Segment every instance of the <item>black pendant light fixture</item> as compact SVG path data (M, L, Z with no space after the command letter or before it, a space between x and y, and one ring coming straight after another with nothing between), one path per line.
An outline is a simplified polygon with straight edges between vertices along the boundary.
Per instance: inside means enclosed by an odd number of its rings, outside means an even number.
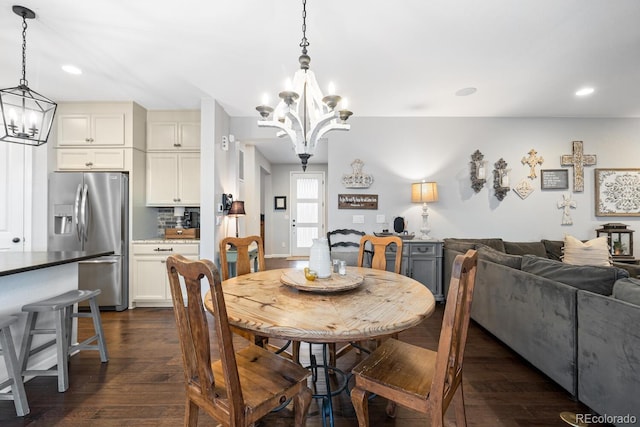
M0 106L2 115L0 119L0 141L15 143L34 146L38 146L46 143L51 129L57 104L29 88L26 78L26 41L27 19L34 19L36 15L33 11L25 7L14 5L12 9L15 14L23 18L22 45L22 76L17 87L9 88L0 90Z

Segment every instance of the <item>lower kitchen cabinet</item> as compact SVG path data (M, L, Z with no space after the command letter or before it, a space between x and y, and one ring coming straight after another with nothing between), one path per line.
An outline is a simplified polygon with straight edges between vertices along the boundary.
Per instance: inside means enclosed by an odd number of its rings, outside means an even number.
M444 301L442 265L443 265L443 242L434 240L433 241L419 240L403 240L403 248L401 273L418 281L425 285L433 294L436 301ZM388 247L386 254L388 270L393 270L393 264L395 260L395 245Z
M195 243L133 243L132 279L132 293L131 298L133 307L172 307L172 301L166 265L166 259L169 255L180 254L192 260L199 259L199 244Z

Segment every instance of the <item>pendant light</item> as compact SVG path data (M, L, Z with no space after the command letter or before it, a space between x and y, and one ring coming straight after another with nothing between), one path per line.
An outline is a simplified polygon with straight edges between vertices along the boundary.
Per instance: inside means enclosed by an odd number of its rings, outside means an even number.
M347 100L335 94L335 87L330 84L329 95L323 96L313 72L309 68L310 58L306 51L309 44L306 35L306 0L302 0L302 40L299 44L303 51L299 58L300 68L295 74L292 82L288 84L284 91L279 93L280 101L275 109L267 104L268 99L263 99L262 104L256 107L261 117L258 123L258 127L271 127L279 129L278 137L288 136L296 153L301 161L303 171L305 171L310 157L314 154L317 144L325 139L324 135L328 132L334 130L349 130L351 126L345 123L353 113L347 109Z
M0 141L15 143L34 146L38 146L46 143L51 129L57 104L29 88L26 78L26 41L27 19L34 19L36 15L33 11L25 7L14 5L12 11L23 19L22 44L22 76L17 87L9 88L0 90L0 106L2 115L0 119Z

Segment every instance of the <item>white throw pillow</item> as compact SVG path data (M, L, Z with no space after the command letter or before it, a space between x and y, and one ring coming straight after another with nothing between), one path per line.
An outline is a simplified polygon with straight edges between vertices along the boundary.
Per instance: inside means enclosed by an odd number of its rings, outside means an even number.
M577 265L608 266L612 266L607 237L605 236L599 237L588 241L584 243L574 237L569 235L565 235L563 251L563 262L568 264Z

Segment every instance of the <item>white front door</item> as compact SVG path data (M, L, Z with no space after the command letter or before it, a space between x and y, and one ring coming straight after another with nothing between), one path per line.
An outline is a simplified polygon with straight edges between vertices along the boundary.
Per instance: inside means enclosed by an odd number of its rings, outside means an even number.
M291 172L290 191L292 201L291 210L291 243L290 247L292 256L308 256L313 239L324 236L324 195L325 189L324 176L324 172Z
M18 144L0 142L0 251L24 251L24 190L25 180L24 173L25 153L26 147Z

